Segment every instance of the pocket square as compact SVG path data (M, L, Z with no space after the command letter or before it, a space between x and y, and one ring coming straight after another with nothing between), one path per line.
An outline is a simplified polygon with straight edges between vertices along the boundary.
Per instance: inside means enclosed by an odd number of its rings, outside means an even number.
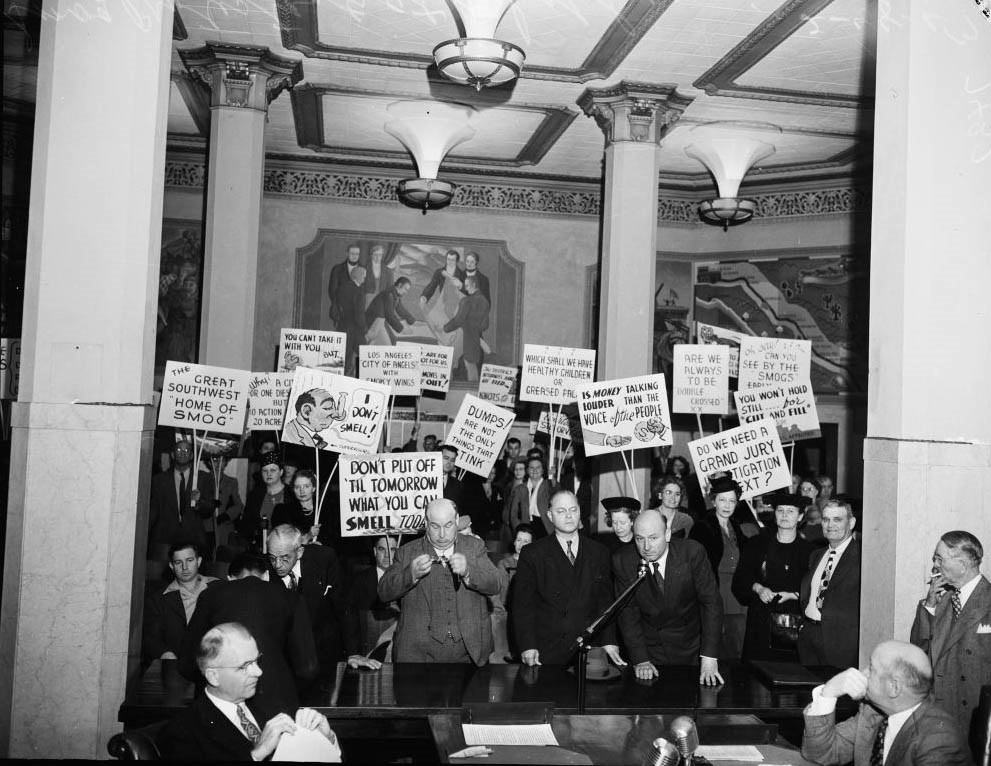
M977 634L991 634L991 625L987 624L979 624L977 630Z

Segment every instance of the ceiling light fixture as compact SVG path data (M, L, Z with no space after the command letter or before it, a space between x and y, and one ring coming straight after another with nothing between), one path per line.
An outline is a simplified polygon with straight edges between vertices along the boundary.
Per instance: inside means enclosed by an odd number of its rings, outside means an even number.
M399 199L408 206L421 209L424 214L429 210L445 207L451 202L456 188L454 184L437 179L440 164L451 149L474 136L476 132L468 123L476 110L466 105L429 101L398 101L387 106L391 119L384 126L385 130L401 142L413 156L419 176L400 181L398 188Z
M755 200L738 197L739 187L744 177L755 163L775 153L775 147L764 140L769 132L781 132L780 127L770 124L726 121L703 124L691 129L694 142L685 148L686 154L702 163L710 172L716 181L719 197L700 202L698 210L701 219L708 224L720 226L726 231L729 226L738 225L749 221L755 213L756 204Z
M472 86L478 91L485 87L499 86L514 80L519 76L525 59L525 53L519 46L495 38L495 32L507 9L516 0L448 0L455 12L458 26L464 37L444 41L434 48L433 55L437 68L441 75L453 81Z

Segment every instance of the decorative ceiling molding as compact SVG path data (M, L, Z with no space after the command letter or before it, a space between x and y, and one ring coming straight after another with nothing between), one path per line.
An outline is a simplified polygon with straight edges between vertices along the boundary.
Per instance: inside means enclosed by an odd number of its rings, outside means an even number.
M600 215L601 195L599 189L536 186L522 184L469 181L458 183L451 207L488 211L505 214L529 214L545 216L595 217ZM400 207L395 195L398 177L385 175L358 175L340 171L304 168L270 163L263 175L263 191L266 195L308 199L332 200L361 204L379 204ZM870 210L870 193L861 188L834 188L775 192L749 195L758 204L754 220L850 214ZM703 226L697 215L697 205L704 195L699 194L689 198L658 195L658 223ZM165 186L173 188L203 189L206 177L206 166L202 162L185 159L168 159L165 168Z
M675 0L629 0L610 24L579 67L575 68L525 65L520 76L528 79L583 83L591 80L608 78ZM390 51L329 46L319 41L317 0L276 0L276 4L283 46L287 49L299 51L308 57L384 66L433 70L433 56L426 53Z
M400 162L409 169L409 153L399 150L378 150L329 144L323 126L323 96L344 96L394 101L418 97L414 94L394 93L361 89L313 85L308 83L292 89L291 98L297 141L300 147L318 152L349 157L358 156ZM445 158L446 163L459 163L464 165L513 168L538 164L578 115L577 111L562 106L513 104L509 109L542 114L543 120L514 158L502 159L452 153ZM450 103L458 103L453 98Z
M758 87L737 84L736 79L749 70L810 20L831 4L834 0L788 0L770 15L718 62L693 83L694 87L702 89L710 95L861 109L873 109L873 95L858 98L836 93Z

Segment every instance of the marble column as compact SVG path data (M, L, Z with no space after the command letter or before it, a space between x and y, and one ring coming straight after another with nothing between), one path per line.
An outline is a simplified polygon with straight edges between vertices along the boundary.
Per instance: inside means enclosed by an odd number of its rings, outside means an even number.
M658 199L659 143L693 99L677 93L675 86L625 82L606 88L589 88L578 98L578 105L595 120L605 135L605 176L602 215L602 253L600 279L597 381L648 374L653 371L653 328ZM620 457L608 461L600 459L599 497L631 492ZM649 453L635 453L634 494L644 500L649 488Z
M211 43L199 49L179 51L185 66L211 88L211 116L204 247L204 262L199 363L242 369L252 369L257 261L265 151L264 140L268 106L282 91L302 79L302 61L278 56L264 47Z
M991 315L988 311L987 285L991 282L991 254L987 234L988 192L991 182L991 27L974 3L945 3L938 0L908 0L882 8L878 22L871 258L868 419L864 455L863 592L861 602L861 656L866 658L877 641L893 637L907 640L916 605L925 592L931 556L941 533L955 529L971 530L991 552L991 409L987 402L991 365Z
M19 401L13 405L10 478L0 635L0 754L15 758L106 758L106 741L119 727L116 711L124 697L131 629L142 605L147 496L154 414L151 404L173 10L172 1L125 8L72 0L46 1L41 20L26 270Z

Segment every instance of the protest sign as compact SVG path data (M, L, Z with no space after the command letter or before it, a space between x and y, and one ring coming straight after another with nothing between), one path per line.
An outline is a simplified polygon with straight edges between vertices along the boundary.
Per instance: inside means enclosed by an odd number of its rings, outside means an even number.
M299 366L343 374L346 345L346 334L341 332L286 328L281 328L277 372L292 372Z
M791 475L773 420L765 419L711 435L688 443L688 447L703 495L709 492L710 476L717 471L730 471L743 490L742 499L747 499L785 487L790 487Z
M483 363L480 373L478 392L479 398L504 407L513 408L515 404L515 391L518 368Z
M806 380L798 383L755 388L735 392L736 405L741 423L750 423L766 418L772 419L775 423L780 440L784 443L807 439L819 438L821 434L813 390L810 382Z
M376 383L318 370L299 367L295 370L282 433L282 442L337 452L367 454L375 452L378 447L389 398L388 388Z
M415 343L407 346L389 346L363 345L359 346L359 377L363 380L374 382L388 387L393 396L419 396L421 392L421 366L419 346Z
M246 431L266 430L281 431L285 418L285 413L295 373L252 373L249 381L248 410Z
M439 451L418 453L395 453L360 456L342 455L339 459L341 533L342 537L410 533L416 533L424 530L425 508L429 502L443 495L442 455Z
M578 436L577 441L581 441L580 425L576 427L568 416L563 413L555 413L554 418L555 422L554 437L566 440L571 440ZM536 432L545 433L550 434L550 426L551 418L547 409L540 412L537 423Z
M741 341L740 352L740 368L738 384L738 391L767 386L799 383L810 379L811 340L784 339L744 336Z
M466 394L444 443L457 447L458 453L455 462L456 466L486 478L499 455L515 418L512 412L482 400L471 394Z
M724 345L678 344L673 347L673 393L672 410L677 413L727 414L729 407L729 347Z
M673 444L670 415L668 409L664 374L657 374L585 384L579 388L579 408L586 455L590 456L631 449L669 445Z
M594 380L596 354L595 350L529 344L525 344L522 371L520 401L567 404L577 401L579 385Z
M730 377L738 377L739 369L740 343L745 334L717 326L696 322L697 344L711 345L715 344L728 346L729 350L729 366L728 371Z
M420 353L421 377L420 386L422 391L434 391L444 393L448 392L450 386L454 349L449 346L418 344L399 342L396 347L417 347Z
M250 373L246 371L187 363L167 361L164 377L158 424L180 428L199 429L241 435L246 414Z
M21 342L19 338L1 338L0 343L0 399L9 399L16 400L18 395L21 348Z

